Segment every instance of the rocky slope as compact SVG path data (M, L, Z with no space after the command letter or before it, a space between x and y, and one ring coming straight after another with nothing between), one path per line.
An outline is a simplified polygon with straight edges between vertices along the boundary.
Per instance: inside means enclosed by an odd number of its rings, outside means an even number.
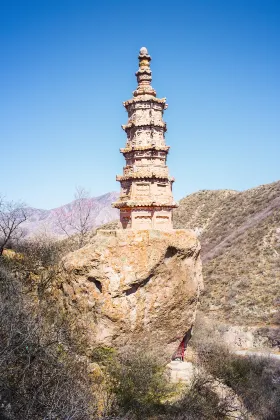
M241 192L227 190L207 191L200 191L181 200L179 208L174 212L174 222L175 228L190 228L195 230L201 242L202 250L203 273L205 289L201 304L202 311L211 317L237 325L277 325L280 321L280 181Z
M66 217L73 211L74 201L55 209L47 210L28 208L30 216L28 220L21 226L24 228L25 236L28 237L42 233L47 233L52 236L59 237L65 236L61 230L58 227L56 222L57 218L57 212L63 211ZM115 192L110 192L101 196L90 198L90 204L92 208L90 219L90 223L93 229L94 228L117 218L118 216L118 210L111 207L111 203L117 199L120 193Z

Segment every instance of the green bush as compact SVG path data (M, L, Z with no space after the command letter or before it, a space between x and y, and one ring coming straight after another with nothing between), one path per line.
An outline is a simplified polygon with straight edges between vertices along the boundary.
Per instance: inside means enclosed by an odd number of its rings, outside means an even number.
M116 351L115 349L111 347L102 346L98 346L93 349L92 354L90 358L92 362L95 362L105 366L116 361Z

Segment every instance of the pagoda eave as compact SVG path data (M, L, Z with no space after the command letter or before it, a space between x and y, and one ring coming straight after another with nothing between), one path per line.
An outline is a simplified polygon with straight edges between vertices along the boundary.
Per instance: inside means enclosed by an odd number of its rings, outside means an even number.
M151 77L152 72L151 71L149 68L142 68L141 70L141 68L134 74L137 76L147 75ZM152 80L150 79L145 79L148 80Z
M154 201L146 201L148 202L142 201L128 201L120 202L120 201L112 204L113 208L124 209L129 209L137 207L138 208L161 208L163 207L172 209L173 208L177 208L178 204L174 202L172 203L165 203Z
M166 99L167 98L159 98L149 95L139 95L141 96L134 97L128 100L123 102L123 106L126 107L134 103L139 102L153 102L165 105L166 105L167 108Z
M116 181L123 181L136 179L140 180L141 179L146 180L157 179L161 179L166 180L172 183L175 181L175 178L164 175L156 174L150 173L152 174L142 174L132 173L134 174L124 175L117 175L116 177Z
M170 148L170 146L132 146L134 147L121 148L120 151L123 155L124 154L134 151L146 151L153 150L157 151L168 152Z
M150 121L151 122L143 123L129 122L128 124L124 125L121 126L124 131L126 131L132 128L149 127L156 127L163 128L166 133L167 130L166 123L162 122L157 122L157 123Z

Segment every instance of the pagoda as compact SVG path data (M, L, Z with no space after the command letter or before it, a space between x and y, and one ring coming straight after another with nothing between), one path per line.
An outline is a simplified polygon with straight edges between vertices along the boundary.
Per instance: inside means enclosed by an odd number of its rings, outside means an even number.
M133 98L123 103L128 113L128 123L122 127L128 137L125 147L120 150L126 160L126 165L123 169L123 174L116 177L121 185L121 193L118 201L113 203L113 207L120 209L120 224L123 229L148 229L169 230L173 229L172 216L172 210L178 205L173 201L172 186L174 178L169 176L169 172L166 163L169 147L165 143L166 124L163 120L163 112L167 109L166 98L161 99L156 97L156 92L151 85L152 77L150 66L151 57L146 48L142 47L139 53L139 68L136 74L138 84L137 88L133 93Z

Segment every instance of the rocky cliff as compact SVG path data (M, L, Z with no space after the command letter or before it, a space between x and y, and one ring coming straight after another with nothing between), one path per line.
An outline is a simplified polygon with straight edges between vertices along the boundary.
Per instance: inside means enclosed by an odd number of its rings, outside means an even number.
M113 231L99 231L89 244L81 249L71 253L64 258L65 278L60 292L66 308L78 314L79 322L85 326L93 345L113 346L118 348L131 344L144 343L167 354L170 358L194 322L199 293L203 286L202 282L199 241L191 231L179 230L164 232L154 230L134 231L117 230Z

